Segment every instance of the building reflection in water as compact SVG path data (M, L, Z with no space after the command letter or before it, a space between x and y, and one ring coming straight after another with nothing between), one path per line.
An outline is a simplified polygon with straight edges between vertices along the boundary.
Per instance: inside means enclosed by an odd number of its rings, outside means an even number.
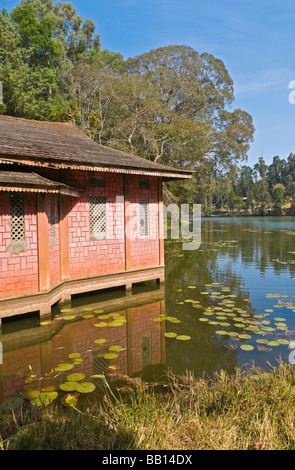
M83 373L86 381L97 382L90 376L104 374L109 384L116 382L120 376L137 377L148 371L149 377L145 379L155 379L153 370L158 372L165 369L166 356L165 351L165 322L153 321L165 312L165 297L164 286L155 290L99 302L87 305L87 309L80 306L71 309L70 313L61 313L46 324L20 331L3 333L0 337L3 347L3 360L0 369L0 403L8 398L17 394L19 390L27 387L39 390L54 386L58 390L59 384L64 382L69 374L75 372ZM56 366L60 364L77 362L70 371L62 372L55 372ZM105 357L110 351L114 351L110 359ZM78 361L72 358L73 352L79 357ZM71 320L66 320L70 316L76 316ZM100 344L97 340L103 340Z

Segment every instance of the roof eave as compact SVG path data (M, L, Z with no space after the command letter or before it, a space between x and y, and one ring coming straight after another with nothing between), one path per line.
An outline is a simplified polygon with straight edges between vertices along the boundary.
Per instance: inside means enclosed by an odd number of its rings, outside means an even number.
M141 168L131 168L116 166L99 166L88 164L80 164L76 162L67 162L59 163L51 161L45 161L41 162L36 160L24 159L24 157L10 156L0 155L0 163L5 164L12 164L16 163L20 165L25 165L37 167L42 167L60 169L67 169L65 168L87 171L107 172L131 174L154 176L161 177L167 179L191 179L194 172L185 170L165 170L161 169L157 170Z

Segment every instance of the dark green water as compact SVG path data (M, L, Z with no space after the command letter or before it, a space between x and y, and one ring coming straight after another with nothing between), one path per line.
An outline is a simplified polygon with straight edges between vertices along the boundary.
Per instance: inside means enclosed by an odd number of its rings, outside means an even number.
M165 256L166 264L166 282L164 288L150 284L134 287L132 297L120 289L107 292L74 298L70 310L63 312L56 306L52 312L52 319L43 324L34 315L3 323L0 339L3 347L3 363L0 367L0 403L6 403L10 397L23 397L23 390L55 390L61 399L66 394L59 387L70 380L68 374L77 373L84 375L78 382L95 384L96 392L103 391L101 376L112 386L126 382L126 377L140 377L148 381L162 380L167 370L180 375L191 370L195 376L211 375L221 369L234 374L236 367L245 368L253 364L267 369L289 359L288 343L295 338L295 218L230 218L202 219L202 244L197 251L183 251L181 241L166 242ZM68 370L60 370L65 366Z
M248 218L222 218L202 220L202 244L199 250L192 252L181 252L181 243L170 243L167 247L168 264L166 289L169 293L166 304L167 310L182 319L181 327L192 339L185 344L172 344L167 342L167 363L177 373L182 373L184 369L193 370L195 374L212 374L215 370L223 369L231 373L238 367L254 364L268 369L269 363L277 366L279 360L287 361L290 351L286 344L273 345L255 341L262 340L287 342L295 337L295 261L295 231L294 218ZM222 308L207 317L208 321L200 321L201 317L207 319L203 309L194 309L192 303L185 302L186 299L197 300L203 307ZM234 332L252 336L242 341L240 337L216 334L216 331ZM247 329L253 325L248 321L255 321L259 334ZM220 302L234 300L234 304L224 309ZM255 348L248 351L240 349L244 343ZM218 293L223 293L226 297L220 301ZM274 331L266 331L261 328L274 328ZM212 321L218 321L219 325L211 325ZM221 311L223 320L217 319ZM253 316L264 314L262 319ZM222 292L222 286L230 289ZM274 318L285 318L281 322ZM177 301L185 304L175 305ZM277 294L274 298L268 294ZM196 289L188 289L192 285ZM239 313L238 308L245 313ZM211 295L216 292L216 297Z

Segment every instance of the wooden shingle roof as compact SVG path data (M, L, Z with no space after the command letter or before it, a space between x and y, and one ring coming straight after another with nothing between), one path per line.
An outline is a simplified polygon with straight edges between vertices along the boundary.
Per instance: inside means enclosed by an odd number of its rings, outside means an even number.
M0 171L0 191L33 192L40 192L59 193L78 197L81 196L82 192L81 190L64 184L59 182L53 181L31 172L2 171Z
M97 143L88 137L73 124L29 120L7 116L0 116L0 162L4 163L15 162L36 166L50 166L58 168L75 168L99 171L111 171L135 174L147 174L169 178L191 178L192 172L162 165Z

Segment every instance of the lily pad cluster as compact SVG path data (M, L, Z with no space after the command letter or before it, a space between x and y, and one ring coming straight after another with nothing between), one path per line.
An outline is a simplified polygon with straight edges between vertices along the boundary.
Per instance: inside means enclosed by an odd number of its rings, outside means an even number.
M244 297L242 306L237 306L236 303L237 294L231 294L231 289L218 283L211 283L204 286L206 290L201 291L201 295L205 297L206 306L202 305L200 301L192 299L184 299L182 303L191 303L192 307L197 310L198 318L200 324L216 327L215 334L241 343L239 347L245 351L252 351L256 348L259 351L270 351L275 347L289 344L289 339L281 337L287 335L288 331L287 319L283 316L277 315L276 309L285 308L295 312L295 306L292 299L287 294L267 294L266 298L276 299L276 303L270 308L266 308L262 313L254 313L250 311L248 302L250 300ZM234 345L228 349L238 349ZM248 344L248 340L252 340L252 344ZM180 303L179 299L176 303ZM210 307L207 303L211 303Z

